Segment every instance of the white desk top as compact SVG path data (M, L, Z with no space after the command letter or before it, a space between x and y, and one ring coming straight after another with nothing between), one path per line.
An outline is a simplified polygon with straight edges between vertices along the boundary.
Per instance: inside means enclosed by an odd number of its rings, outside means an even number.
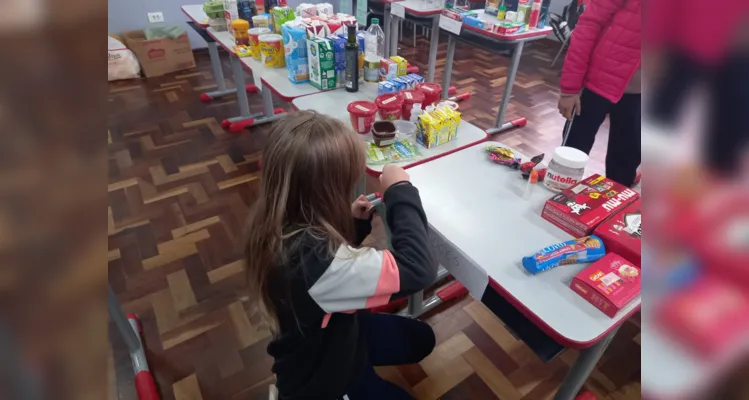
M377 94L377 83L360 83L360 90L355 93L348 93L344 89L329 91L295 99L291 102L298 110L311 110L331 116L342 121L348 126L350 125L350 117L346 106L353 101L362 100L374 101ZM466 121L461 121L457 138L443 145L428 150L417 143L416 145L422 155L418 158L396 164L408 168L435 159L485 140L487 136L486 132ZM383 164L373 165L368 164L367 169L371 172L379 174L383 168ZM372 141L370 133L365 135L359 135L364 141Z
M437 2L440 4L431 4L424 0L403 0L394 4L402 5L405 9L406 13L415 15L420 16L432 15L441 13L444 8L443 2Z
M540 29L536 28L530 29L520 33L507 35L501 35L497 33L479 29L465 24L463 24L463 28L482 35L491 38L503 41L519 41L517 40L529 41L543 38L552 32L552 28L550 26ZM496 16L490 14L486 14L483 10L474 10L477 14L478 18L484 21L498 22Z
M194 5L183 5L181 8L184 14L185 14L195 23L203 27L208 27L208 17L203 10L203 4L196 4Z
M478 300L482 297L490 277L537 318L533 323L546 325L559 335L560 344L581 347L591 345L603 335L623 322L626 316L640 306L640 299L633 301L612 320L569 288L572 278L588 264L575 264L557 267L532 276L521 265L522 257L528 256L549 245L573 238L541 217L542 205L554 194L539 184L528 201L522 198L526 185L519 172L490 161L482 143L408 170L412 183L419 189L428 220L435 235L442 237L447 248L458 249L462 259L443 264ZM529 158L517 153L525 162Z

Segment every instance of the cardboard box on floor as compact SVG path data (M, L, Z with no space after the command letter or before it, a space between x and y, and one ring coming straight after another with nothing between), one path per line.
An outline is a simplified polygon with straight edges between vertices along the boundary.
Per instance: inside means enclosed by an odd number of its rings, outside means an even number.
M177 71L195 67L195 61L187 34L186 32L176 39L162 38L147 40L142 30L126 31L122 35L127 46L136 56L146 77L154 77Z

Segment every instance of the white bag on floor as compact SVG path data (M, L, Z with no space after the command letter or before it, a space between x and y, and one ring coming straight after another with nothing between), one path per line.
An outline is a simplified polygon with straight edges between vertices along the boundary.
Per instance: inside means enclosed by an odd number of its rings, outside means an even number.
M128 49L121 41L111 36L108 36L108 81L137 78L140 77L140 65L134 53Z

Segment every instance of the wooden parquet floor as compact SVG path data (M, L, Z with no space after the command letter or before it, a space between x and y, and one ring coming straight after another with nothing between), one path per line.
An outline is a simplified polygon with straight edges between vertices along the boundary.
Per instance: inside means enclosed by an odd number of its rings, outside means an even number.
M152 79L116 82L109 85L109 175L108 198L109 281L126 311L140 315L150 365L163 398L180 400L267 399L268 386L274 382L265 348L270 339L268 329L244 299L240 244L243 221L257 191L260 177L256 164L268 127L260 127L238 137L221 130L218 121L236 114L233 96L210 104L201 103L197 95L213 86L208 54L198 53L196 69ZM435 311L425 319L434 327L439 343L433 354L419 365L380 369L380 374L410 390L419 399L472 399L533 400L550 398L577 355L571 350L544 365L480 303L466 298ZM530 153L549 152L558 142L563 122L556 112L557 71L547 68L557 45L540 43L525 50L508 117L523 115L529 119L528 126L497 138ZM475 96L461 106L466 119L486 128L493 123L509 59L458 45L453 83ZM638 322L627 322L585 386L603 399L618 400L639 398L640 347ZM135 399L132 370L124 344L114 329L110 329L111 355L109 362L110 399ZM401 53L423 69L429 43L421 38L415 50L404 43ZM252 109L260 109L259 95L250 96ZM604 158L599 146L592 157L600 165ZM231 77L229 67L225 64L225 76ZM445 42L439 47L444 57ZM441 76L442 60L436 76Z

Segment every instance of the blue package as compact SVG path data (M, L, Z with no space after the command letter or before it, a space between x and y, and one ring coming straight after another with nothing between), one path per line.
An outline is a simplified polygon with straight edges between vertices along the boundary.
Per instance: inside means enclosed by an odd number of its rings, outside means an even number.
M301 27L295 27L284 24L282 27L282 34L285 53L285 62L289 80L295 83L309 82L307 51L306 39L307 35L305 28Z
M408 76L413 77L411 78L415 79L416 84L419 84L424 82L425 80L423 77L417 74L412 73L407 75Z
M605 248L601 239L594 235L579 238L545 247L533 255L527 257L523 257L522 262L523 267L529 272L534 275L540 272L562 265L596 261L605 255Z
M397 91L400 92L400 91L409 90L409 86L408 81L403 79L403 77L399 77L397 78L391 79L390 82L394 83L397 87Z
M326 38L332 42L334 53L334 68L336 76L337 87L344 87L346 80L346 57L345 52L347 40L337 35L330 35Z
M487 29L486 28L486 22L478 18L469 16L463 19L463 24L464 24L483 30Z
M395 93L398 91L396 85L390 81L382 81L378 83L378 96L384 94L391 93Z

